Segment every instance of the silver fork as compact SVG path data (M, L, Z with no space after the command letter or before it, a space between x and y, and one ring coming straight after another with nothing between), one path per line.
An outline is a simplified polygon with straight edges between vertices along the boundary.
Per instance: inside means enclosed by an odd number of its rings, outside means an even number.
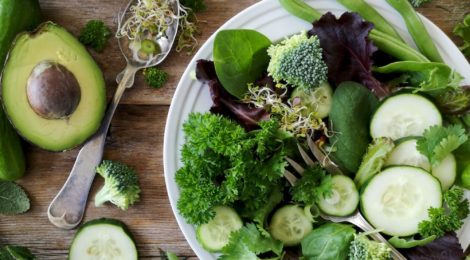
M327 220L337 223L347 222L352 224L359 228L365 232L373 231L376 229L371 225L370 225L362 215L358 209L351 215L343 217L338 217L324 214L320 210L320 217ZM308 145L312 153L322 167L332 174L344 174L341 170L310 137L307 137ZM406 258L395 248L378 232L368 234L373 240L384 243L390 248L393 259L398 260L406 260ZM299 151L305 163L309 166L313 166L315 163L308 155L302 147L298 145ZM293 168L301 175L304 173L304 168L299 164L290 158L286 157L286 159ZM293 185L295 185L295 178L293 174L286 170L285 175L289 182Z
M376 229L369 224L357 209L352 215L344 217L337 217L324 214L320 212L321 218L337 223L346 222L350 223L356 226L365 232L373 231ZM373 232L368 234L373 240L384 243L390 248L393 259L398 260L406 260L406 258L395 248L378 232Z

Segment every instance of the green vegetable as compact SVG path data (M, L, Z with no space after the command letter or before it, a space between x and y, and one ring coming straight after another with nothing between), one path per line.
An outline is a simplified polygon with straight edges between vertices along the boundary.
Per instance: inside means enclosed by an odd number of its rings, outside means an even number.
M261 76L262 72L266 69L269 59L267 52L267 48L271 45L271 41L264 35L254 30L241 29L237 30L223 30L217 33L215 37L213 50L214 62L216 73L223 87L232 95L241 99L245 95L248 90L247 84L253 82Z
M387 0L388 3L401 14L407 26L407 28L413 39L416 44L421 52L432 61L438 62L442 62L443 60L432 39L420 18L415 10L408 0Z
M273 239L272 237L263 235L260 233L254 224L248 224L235 232L232 232L230 237L229 244L222 249L222 256L220 256L219 260L237 260L241 259L248 260L259 260L258 255L270 252L274 253L280 260L283 253L283 246L281 242Z
M256 225L258 229L262 234L264 236L270 235L269 234L269 233L265 228L267 225L268 217L269 215L276 206L284 199L284 195L281 190L277 189L274 189L270 195L264 206L259 209L251 216Z
M444 193L444 200L445 204L444 207L438 208L432 207L428 209L429 220L425 220L419 223L418 227L420 235L427 237L435 235L436 237L440 237L444 236L446 232L454 231L457 230L463 226L463 220L470 214L469 201L464 196L464 189L455 186Z
M329 83L326 81L318 87L313 90L306 90L299 87L295 88L291 95L291 100L294 101L297 97L300 101L299 107L300 106L306 107L301 112L303 116L307 116L311 115L316 118L326 118L329 114L331 110L333 90Z
M446 127L440 126L432 126L424 131L423 137L419 138L417 142L417 148L419 152L427 157L432 166L436 166L449 154L467 141L468 137L465 130L462 126L458 125L451 125Z
M452 69L447 65L442 63L431 62L400 61L402 62L396 62L374 69L375 72L388 74L393 73L405 73L409 76L407 80L413 88L413 92L425 92L435 96L440 96L445 91L460 89L459 83L462 81L463 77L457 72Z
M388 156L391 152L395 146L393 140L389 138L382 137L373 140L373 141L369 146L366 153L363 158L359 168L354 179L357 186L359 188L368 180L375 175L379 173L385 162Z
M419 240L415 240L415 238L413 237L401 238L403 237L394 236L387 241L396 248L410 248L418 246L422 246L427 244L435 240L437 236L433 235Z
M7 215L13 215L23 213L30 209L30 202L28 197L24 190L18 185L13 182L7 181L0 181L0 214Z
M191 224L201 224L206 223L215 216L212 208L217 205L225 205L229 206L235 203L240 206L237 211L243 216L254 216L270 202L273 190L281 190L283 175L286 163L284 158L287 154L283 141L287 137L285 133L279 130L279 123L273 119L260 123L261 129L246 133L241 126L227 118L209 113L191 113L183 125L186 141L182 148L182 161L184 166L177 171L175 179L180 189L181 195L177 205L180 214Z
M130 232L125 223L117 219L105 218L100 218L86 222L77 230L70 246L68 260L102 259L114 259L137 260L139 259L137 250L132 233Z
M386 34L375 29L370 32L369 37L380 50L397 58L400 60L419 61L429 61L426 57L406 44L398 40L393 37ZM302 0L278 0L281 4L287 11L301 19L311 23L319 19L322 14L306 3Z
M463 171L461 177L461 182L462 186L466 188L466 189L470 189L470 164L466 166L466 167Z
M101 53L104 48L108 38L111 36L111 32L109 28L105 24L102 20L90 20L80 32L79 41L83 43L84 45L89 46L96 50Z
M327 223L315 229L306 237L301 241L302 252L304 259L313 260L342 260L348 258L349 248L351 242L354 238L356 232L350 225L334 223Z
M105 160L96 168L96 172L105 179L104 185L101 189L95 196L95 206L99 207L108 201L114 204L123 210L127 210L129 206L135 203L139 198L140 189L136 172L130 167L120 162Z
M31 252L28 248L20 246L17 246L7 245L0 250L0 259L3 260L33 260L37 259Z
M393 26L378 12L364 0L339 0L340 3L351 11L359 13L366 21L372 22L377 30L390 36L401 42L405 43L404 42L400 35L397 32Z
M25 169L25 161L24 154L22 148L20 139L11 125L6 116L2 108L0 106L0 180L16 180L20 178L24 175Z
M433 0L408 0L412 6L416 8L419 7L424 4L431 2Z
M275 81L280 83L284 81L296 87L299 87L305 90L312 90L320 85L327 80L328 67L322 58L323 49L320 46L320 41L316 36L308 37L305 31L299 34L294 35L289 38L284 40L278 44L270 46L268 50L268 54L271 58L267 70L269 75L272 76Z
M302 203L306 205L312 205L318 203L322 198L331 196L332 188L331 175L326 173L326 172L319 164L315 164L314 166L306 168L301 178L297 181L295 185L292 189L292 199L297 202Z
M370 118L378 106L378 100L368 89L358 83L350 82L343 82L336 90L333 96L333 101L330 114L330 118L333 128L333 132L336 133L330 140L335 149L333 153L333 158L342 166L351 173L355 173L358 169L365 153L370 142L369 127Z
M165 84L169 77L168 73L155 67L152 67L144 69L143 73L146 83L150 86L154 88L160 88Z
M462 52L466 57L470 56L470 14L467 14L461 23L457 24L453 31L454 34L458 36L463 39L463 44L460 48Z
M392 259L391 254L391 249L384 243L373 241L368 239L366 233L360 233L359 235L355 235L355 239L351 242L349 250L349 260L388 260Z

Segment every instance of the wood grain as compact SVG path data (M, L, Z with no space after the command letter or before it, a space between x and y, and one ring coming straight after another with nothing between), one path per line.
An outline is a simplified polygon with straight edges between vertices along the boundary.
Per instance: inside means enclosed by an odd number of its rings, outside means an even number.
M154 259L159 257L159 248L175 252L180 256L187 256L191 259L196 259L192 250L190 249L176 223L168 201L164 181L162 156L164 127L169 105L179 79L191 57L184 53L172 53L160 67L170 73L170 79L164 88L157 90L148 88L139 74L134 88L126 92L111 127L111 137L106 147L104 158L119 160L134 166L139 174L142 190L142 200L126 212L109 205L96 209L91 202L87 209L85 220L103 217L111 217L120 219L127 223L134 234L138 245L139 252L143 259ZM32 208L28 213L17 216L0 216L0 245L9 244L17 244L27 246L41 259L65 259L72 238L75 232L57 229L48 222L46 212L49 203L64 183L73 164L78 149L62 153L52 153L43 151L30 145L25 145L28 165L27 174L19 183L26 189L31 198ZM114 18L124 0L40 0L46 19L59 23L76 35L84 24L91 19L102 19L114 30L116 26ZM197 37L201 44L221 25L235 14L257 1L253 0L206 0L207 10L198 15L201 22L201 34ZM470 0L435 0L430 4L418 10L434 22L450 36L453 27L470 9ZM120 70L124 68L124 60L121 56L115 39L111 39L103 53L92 53L102 69L108 86L108 96L111 96L116 85L115 77ZM102 180L98 177L93 185L92 196L102 184Z

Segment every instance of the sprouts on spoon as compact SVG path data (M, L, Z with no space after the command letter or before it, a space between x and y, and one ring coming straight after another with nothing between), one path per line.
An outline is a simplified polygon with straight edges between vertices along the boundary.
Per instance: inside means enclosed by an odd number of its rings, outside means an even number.
M179 21L179 27L180 33L178 37L177 51L187 48L189 49L194 48L197 43L194 34L197 33L197 28L194 22L190 22L188 19L191 10L181 5L176 0L137 0L129 9L127 13L122 13L118 22L119 28L116 34L116 38L127 38L129 41L128 45L134 60L144 63L148 63L161 54L165 54L169 51L171 38L170 40L167 35L172 35L173 25Z

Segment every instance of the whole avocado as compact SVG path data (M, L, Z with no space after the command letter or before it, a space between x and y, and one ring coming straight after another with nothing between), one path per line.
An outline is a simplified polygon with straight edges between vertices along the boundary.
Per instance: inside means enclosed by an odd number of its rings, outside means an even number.
M2 0L0 3L0 70L3 70L4 61L12 43L18 33L27 30L33 30L41 21L41 14L39 4L37 0ZM4 113L0 105L0 180L15 180L20 178L24 175L25 167L25 160L20 140Z

